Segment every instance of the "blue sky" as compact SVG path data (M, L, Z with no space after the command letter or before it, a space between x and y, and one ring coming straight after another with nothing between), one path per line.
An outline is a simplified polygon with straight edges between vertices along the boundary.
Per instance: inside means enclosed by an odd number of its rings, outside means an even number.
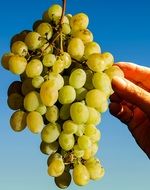
M80 12L84 12L88 14L90 19L89 27L94 36L94 40L100 44L103 52L108 51L114 55L116 61L129 61L146 66L150 66L150 10L150 2L145 0L133 1L121 1L115 0L111 1L85 0L68 0L67 7L67 13L74 14ZM40 136L31 134L28 130L18 134L14 133L9 126L9 118L12 112L6 105L7 98L6 95L7 89L10 83L18 78L18 77L6 71L0 67L0 142L0 189L5 190L57 190L52 179L47 176L47 172L46 161L47 157L41 154L39 150ZM150 178L150 162L145 155L137 145L125 126L107 112L102 116L102 121L99 127L102 134L102 138L100 142L98 156L101 160L106 170L106 175L101 181L91 182L86 186L81 188L76 186L72 183L68 190L75 190L79 189L88 190L95 190L99 189L106 190L148 190L150 185L149 176ZM9 51L9 43L11 36L25 29L31 29L32 23L36 20L40 18L42 14L48 7L54 3L61 3L61 0L45 0L39 1L35 0L29 1L30 0L23 1L15 0L11 1L6 0L1 2L0 11L0 57L5 52Z

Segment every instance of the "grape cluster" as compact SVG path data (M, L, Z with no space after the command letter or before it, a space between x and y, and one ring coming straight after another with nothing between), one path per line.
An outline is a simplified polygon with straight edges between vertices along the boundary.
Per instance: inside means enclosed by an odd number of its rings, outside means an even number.
M101 114L107 110L108 106L108 98L113 92L111 86L111 80L113 76L118 75L123 77L123 72L117 66L113 66L114 59L111 53L107 52L102 53L99 44L94 41L92 32L88 29L89 19L86 14L80 13L73 16L69 14L65 15L64 10L60 5L54 4L44 13L41 20L37 20L33 25L33 31L25 30L13 37L10 43L10 52L4 54L1 61L4 68L17 75L20 75L20 80L14 82L9 86L8 93L8 106L13 110L15 110L10 119L10 126L14 131L19 132L23 130L27 127L32 133L36 133L41 135L41 141L40 149L42 153L49 155L47 163L48 167L48 175L53 176L57 186L61 188L65 188L69 186L71 182L71 171L75 184L82 186L87 184L90 179L95 180L102 178L104 174L104 169L96 155L98 148L98 143L101 137L100 131L97 127L101 121Z

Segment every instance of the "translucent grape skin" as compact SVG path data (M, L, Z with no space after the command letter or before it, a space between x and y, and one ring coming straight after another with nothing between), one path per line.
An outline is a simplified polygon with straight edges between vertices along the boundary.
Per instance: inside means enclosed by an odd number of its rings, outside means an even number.
M25 38L25 43L27 46L29 50L35 50L39 48L41 44L41 35L39 33L35 32L29 32Z
M9 52L10 53L6 53L2 56L1 61L1 65L2 65L4 69L9 70L9 60L11 57L11 56L15 55L13 53Z
M24 42L20 41L17 41L13 43L11 48L11 52L15 54L17 54L21 56L26 56L28 52L28 48Z
M74 141L74 136L71 134L66 134L63 132L62 131L59 137L59 143L61 147L63 150L68 151L72 149L74 145L75 139Z
M71 182L71 176L70 172L65 171L62 173L63 174L58 177L55 177L55 183L59 188L64 189L68 187L69 187L69 186Z
M40 75L41 74L43 69L43 65L41 61L37 59L32 59L27 65L26 69L26 73L29 78L33 78Z
M59 144L57 141L55 141L52 143L46 143L42 141L40 145L40 149L43 154L50 155L54 153L58 150Z
M50 107L47 107L47 110L45 115L47 120L52 123L54 123L58 120L59 116L59 110L56 105L54 105Z

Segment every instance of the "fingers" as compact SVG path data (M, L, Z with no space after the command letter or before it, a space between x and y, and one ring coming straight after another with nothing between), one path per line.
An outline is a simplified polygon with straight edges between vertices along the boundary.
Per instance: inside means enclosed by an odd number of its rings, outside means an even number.
M114 77L112 81L112 87L115 93L120 97L127 102L131 103L131 104L135 105L141 109L150 117L150 93L149 93L143 89L137 86L133 83L125 79L118 77Z
M126 78L132 81L138 82L143 84L146 88L150 89L150 68L142 66L137 65L133 63L127 62L119 62L115 65L119 66L124 73L125 77Z

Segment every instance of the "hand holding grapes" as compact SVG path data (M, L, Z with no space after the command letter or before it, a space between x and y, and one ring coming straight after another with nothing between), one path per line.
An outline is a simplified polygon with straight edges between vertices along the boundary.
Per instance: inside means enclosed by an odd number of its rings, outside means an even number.
M110 107L110 113L119 119L128 126L129 129L138 144L148 156L150 159L150 69L146 67L135 65L137 64L120 62L120 63L116 64L121 68L124 73L126 79L123 79L119 77L114 77L112 81L112 85L114 92L114 93L110 98L111 103L110 104L109 109Z

